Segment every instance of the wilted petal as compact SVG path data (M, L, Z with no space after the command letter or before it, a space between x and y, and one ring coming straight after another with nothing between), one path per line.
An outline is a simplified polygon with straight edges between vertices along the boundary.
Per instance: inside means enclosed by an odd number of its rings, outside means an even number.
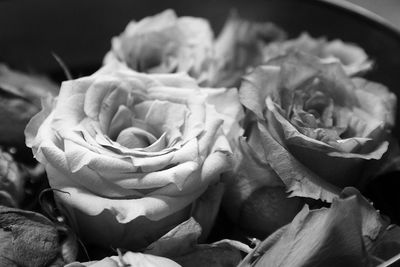
M173 261L167 258L151 255L141 253L129 252L129 251L124 254L119 256L114 256L105 258L99 261L79 263L78 262L70 263L64 267L83 267L87 266L94 267L119 267L123 266L148 267L156 267L160 266L171 267L180 267L180 265Z
M15 209L0 206L0 236L1 240L0 253L0 264L3 266L47 266L56 261L65 262L61 255L61 248L60 237L55 224L42 215L34 212ZM74 254L72 260L77 256Z
M202 231L201 227L192 216L190 219L180 224L173 229L167 233L162 237L148 246L145 253L162 256L169 257L175 257L186 253L192 250L197 243Z
M258 126L260 133L262 144L264 148L266 158L272 168L278 175L285 184L292 196L307 197L315 199L319 199L330 202L337 196L338 189L317 176L294 157L280 144L273 138L265 127L260 122Z
M364 79L360 78L351 79L355 85L356 90L355 91L356 96L362 109L372 116L378 120L383 122L390 127L394 125L395 121L395 113L397 101L395 94L391 92L384 86L380 84L368 81Z
M227 242L218 242L208 245L199 245L192 251L184 255L179 256L174 258L174 262L175 261L180 264L184 267L201 267L205 266L214 267L220 267L235 266L242 260L241 252L233 241L229 241ZM241 244L242 247L246 245Z
M310 210L306 205L303 209L295 218L290 225L286 226L262 243L255 249L253 253L249 254L240 266L346 266L366 266L369 261L369 256L364 243L364 237L376 238L383 225L377 213L370 205L356 190L348 188L343 194L344 199L335 199L330 209Z

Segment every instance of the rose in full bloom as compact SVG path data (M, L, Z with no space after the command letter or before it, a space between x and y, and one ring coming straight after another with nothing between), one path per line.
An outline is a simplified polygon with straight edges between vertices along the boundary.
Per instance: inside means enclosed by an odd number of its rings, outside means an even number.
M298 210L299 202L296 197L319 199L330 202L344 186L357 185L364 182L365 168L381 159L388 149L388 133L395 122L396 97L385 86L360 78L348 78L339 62L327 63L312 55L296 52L276 58L257 68L243 79L239 93L241 102L249 111L244 122L246 140L241 140L235 168L230 174L224 204L231 217L244 221L239 224L265 236L291 220Z
M283 31L271 23L256 23L239 18L236 14L232 14L226 22L218 38L214 38L214 34L207 19L186 16L178 17L173 10L166 10L156 15L145 18L137 22L133 21L128 24L124 32L113 38L111 50L107 53L104 60L105 64L117 61L125 64L134 70L149 73L165 73L186 72L200 84L213 87L230 87L236 85L248 68L260 64L262 59L262 49L266 44L283 39L285 35Z
M32 119L26 129L27 145L32 148L36 158L45 165L50 185L54 189L59 205L80 237L88 243L131 249L143 248L197 212L205 213L199 205L205 199L199 199L209 186L218 182L220 173L230 168L231 151L228 139L232 139L241 131L237 122L243 113L236 90L199 88L194 80L185 74L148 74L138 73L120 64L109 64L90 76L63 82L58 99L45 101L43 110ZM209 217L199 221L212 222Z
M351 43L346 43L341 40L337 39L329 41L325 38L312 38L308 33L303 33L298 38L277 42L273 42L263 48L263 59L267 61L274 57L286 54L292 51L300 51L314 55L323 59L327 62L332 61L339 61L342 65L347 74L352 75L367 71L372 68L372 62L364 50L360 47Z
M132 69L140 72L153 73L162 73L187 72L193 77L200 79L203 74L204 70L209 68L211 61L213 50L213 32L207 20L201 18L189 17L178 17L173 10L168 9L154 16L146 17L138 22L132 21L128 24L124 32L120 36L112 38L112 46L111 51L105 56L105 63L116 60L124 63Z

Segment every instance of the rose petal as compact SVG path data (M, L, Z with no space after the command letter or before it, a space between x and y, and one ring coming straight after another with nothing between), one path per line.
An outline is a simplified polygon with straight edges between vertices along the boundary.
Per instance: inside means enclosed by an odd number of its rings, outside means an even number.
M184 222L180 224L167 233L162 237L148 246L146 253L154 255L162 256L172 258L186 253L193 249L195 245L202 232L202 228L192 216L191 218Z
M315 199L320 199L324 201L331 202L337 195L338 189L318 177L295 159L287 150L274 140L263 124L259 123L258 126L260 133L262 144L264 148L266 158L273 170L275 171L285 184L292 196L307 197Z
M343 194L344 199L336 199L332 204L331 208L310 211L306 205L289 226L285 226L278 235L261 243L259 247L252 253L247 256L240 266L264 266L267 264L274 266L333 266L340 265L363 266L370 261L364 245L363 237L368 236L376 236L382 226L379 216L373 208L361 196L357 190L353 189L347 189L347 193Z
M253 71L249 74L244 77L241 85L239 93L240 101L244 106L255 113L259 118L263 118L263 112L265 108L265 100L267 96L271 96L277 103L280 103L280 98L279 93L277 89L279 85L280 81L280 68L275 66L259 66Z
M128 264L132 266L145 267L156 267L160 266L171 267L180 267L181 265L167 258L155 256L153 255L148 255L140 253L126 252L122 258L118 258L118 261L122 263L123 264ZM117 260L117 259L114 255L114 260Z
M380 121L384 122L388 127L392 127L395 122L395 113L397 101L396 96L385 87L382 85L377 83L371 82L361 78L353 78L352 80L355 85L356 90L355 91L356 96L362 109L372 116Z

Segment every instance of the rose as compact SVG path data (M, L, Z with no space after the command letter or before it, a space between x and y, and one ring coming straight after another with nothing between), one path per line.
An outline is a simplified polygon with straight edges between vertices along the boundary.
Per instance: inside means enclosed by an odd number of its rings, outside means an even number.
M124 66L109 64L90 76L64 82L57 100L45 102L43 110L31 120L26 129L27 145L32 148L35 156L45 166L51 187L59 190L55 192L59 204L82 239L88 243L132 249L143 248L186 219L190 214L191 204L206 191L208 185L218 182L220 173L230 167L230 149L227 138L233 138L239 132L237 120L241 117L242 110L235 90L199 88L193 79L184 74L139 74Z
M124 63L134 70L150 73L163 73L186 72L197 80L199 84L212 87L219 86L230 87L236 85L248 67L259 65L263 47L270 42L283 39L285 35L283 31L271 23L256 23L239 18L236 14L232 14L225 24L218 38L214 39L214 34L207 20L193 17L179 17L170 9L154 16L145 18L138 22L134 21L130 22L123 33L112 39L112 49L105 55L104 64L117 61Z
M296 39L287 40L280 42L274 42L268 45L263 48L263 57L266 62L272 58L293 51L300 51L318 56L327 62L332 61L339 61L342 65L347 74L351 75L366 71L372 68L372 63L368 58L368 56L363 49L354 44L344 42L338 39L329 41L324 38L313 38L305 32Z
M248 229L254 233L265 236L291 220L298 210L298 200L285 198L284 191L290 192L292 196L324 200L330 202L340 192L338 188L351 185L358 185L365 180L363 171L368 165L382 158L388 147L388 132L395 122L396 97L385 86L359 78L350 78L346 75L338 62L327 63L316 57L302 53L288 53L290 54L273 59L266 64L257 68L243 79L239 93L241 102L249 111L244 123L247 140L241 140L235 168L226 179L229 183L224 200L224 206L233 219L240 222L240 226Z
M138 22L134 21L130 22L123 33L119 36L112 39L112 46L111 51L105 56L105 62L111 62L116 60L125 63L134 70L151 73L162 73L185 72L200 80L204 69L206 69L212 57L213 33L209 24L205 19L192 17L182 17L178 18L173 10L166 10L154 16L145 18Z
M261 134L261 140L265 141L265 135L271 136L271 142L276 142L296 159L317 175L330 183L341 187L356 184L360 180L361 169L369 160L379 160L388 148L387 134L395 122L396 96L381 84L368 81L362 78L348 78L339 63L325 63L317 58L303 53L295 53L269 61L268 65L262 66L244 79L240 92L240 99L244 106L253 112L264 124L252 128L256 133L251 133L250 140L254 134ZM277 162L271 162L272 157L267 156L270 164L276 172ZM293 167L294 163L284 162L289 167Z

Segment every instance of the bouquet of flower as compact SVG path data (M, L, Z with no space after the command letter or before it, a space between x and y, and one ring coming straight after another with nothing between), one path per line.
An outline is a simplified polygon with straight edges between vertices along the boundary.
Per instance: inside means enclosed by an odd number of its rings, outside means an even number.
M232 12L219 35L215 36L209 22L203 18L179 17L170 9L157 15L130 22L122 33L112 38L110 51L103 57L103 66L91 75L74 79L70 77L58 85L45 78L14 71L5 66L0 67L1 108L0 193L0 266L221 266L388 266L400 252L400 228L379 212L363 194L372 181L398 169L399 152L397 142L390 132L396 122L396 95L383 85L363 78L363 74L373 71L373 61L361 47L343 41L312 37L306 33L289 40L285 31L273 23L249 21ZM16 150L25 144L31 149L37 162L19 159Z

